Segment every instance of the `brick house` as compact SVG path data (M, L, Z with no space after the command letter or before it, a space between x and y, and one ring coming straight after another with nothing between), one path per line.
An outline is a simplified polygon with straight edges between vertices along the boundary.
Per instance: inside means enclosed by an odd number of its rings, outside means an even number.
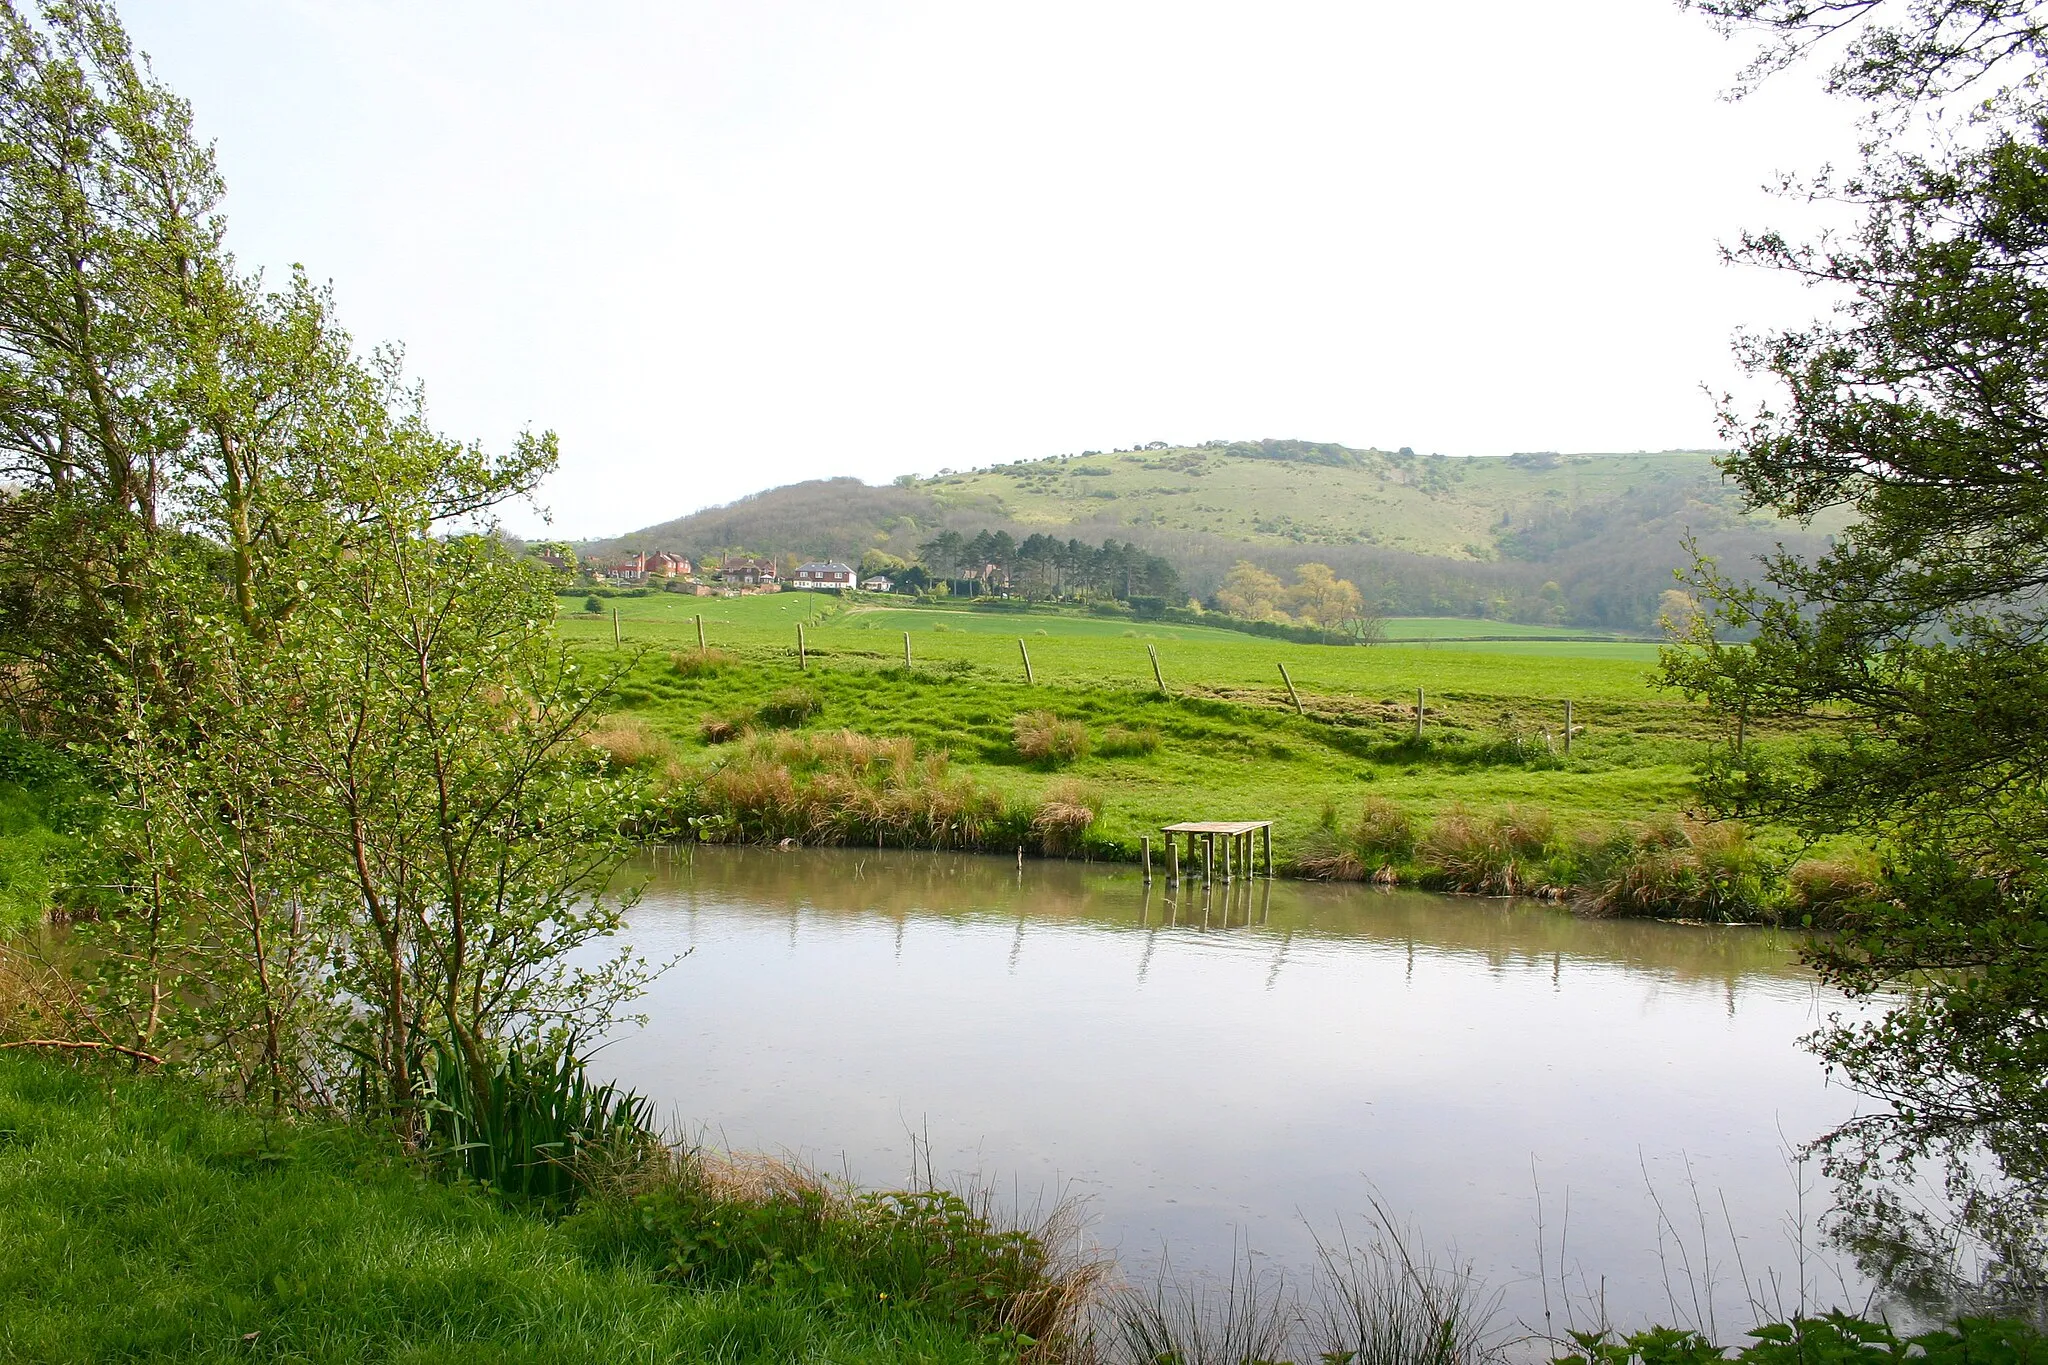
M724 561L719 570L719 579L726 584L747 587L775 585L780 579L772 559L743 556L733 556Z
M852 566L834 561L822 562L810 562L797 566L792 582L793 586L799 589L851 589L855 584L856 572Z

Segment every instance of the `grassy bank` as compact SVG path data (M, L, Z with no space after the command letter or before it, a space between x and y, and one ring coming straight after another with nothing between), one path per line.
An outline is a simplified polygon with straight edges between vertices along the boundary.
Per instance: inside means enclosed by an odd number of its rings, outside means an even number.
M1784 875L1807 853L1776 833L1703 826L1686 818L1698 756L1726 738L1704 712L1650 686L1647 662L1600 653L1617 646L1534 632L1479 648L1392 644L1367 648L1289 644L1194 627L1146 627L1086 615L907 607L794 593L738 599L644 598L619 601L618 635L643 654L619 696L626 712L598 737L624 760L658 769L668 823L708 838L966 848L1133 859L1142 837L1181 819L1275 819L1278 859L1304 876L1361 877L1467 891L1568 893L1605 912L1768 918L1797 909ZM562 630L610 656L614 622L569 611ZM1364 826L1391 820L1402 828L1391 843ZM1757 745L1787 744L1792 735L1751 732ZM1572 702L1572 744L1565 746L1565 701ZM1424 690L1421 734L1416 729L1416 687Z
M48 1362L195 1360L568 1362L672 1359L781 1362L981 1361L1015 1355L945 1303L885 1293L901 1279L870 1285L872 1264L839 1251L811 1262L833 1274L755 1272L754 1246L728 1236L723 1253L712 1247L717 1216L762 1207L721 1186L653 1184L620 1195L623 1202L558 1223L501 1203L480 1189L436 1183L391 1145L343 1125L309 1121L278 1123L210 1104L175 1082L0 1052L0 1359ZM797 1226L756 1229L759 1250L825 1226L828 1220L795 1218ZM685 1234L704 1244L693 1273L676 1272Z

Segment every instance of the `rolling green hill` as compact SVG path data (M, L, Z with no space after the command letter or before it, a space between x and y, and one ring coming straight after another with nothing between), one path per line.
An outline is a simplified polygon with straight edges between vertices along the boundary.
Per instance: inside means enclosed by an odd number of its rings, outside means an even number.
M1114 536L1168 557L1196 595L1206 595L1239 557L1286 575L1302 562L1324 561L1372 592L1390 613L1464 616L1609 629L1648 629L1690 536L1729 566L1740 566L1782 541L1798 551L1818 548L1828 527L1804 528L1744 512L1705 452L1517 455L1503 458L1456 458L1297 441L1268 440L1058 456L872 487L851 479L812 481L775 489L579 549L599 555L663 547L693 554L738 545L757 552L855 558L870 547L908 558L938 529L1040 532L1094 542Z

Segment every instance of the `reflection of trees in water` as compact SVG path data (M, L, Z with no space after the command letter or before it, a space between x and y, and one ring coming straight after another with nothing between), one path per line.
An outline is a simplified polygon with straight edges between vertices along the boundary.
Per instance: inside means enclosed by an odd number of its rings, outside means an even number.
M1242 879L1204 889L1194 882L1169 895L1162 880L1147 890L1134 867L1053 860L1016 861L979 855L835 849L775 850L724 846L655 851L628 871L648 879L648 904L656 907L673 897L785 913L801 910L823 915L954 918L1000 916L1099 928L1105 931L1172 928L1360 940L1480 956L1495 970L1537 962L1560 974L1568 963L1603 965L1691 982L1720 982L1732 993L1744 979L1811 980L1794 961L1795 943L1785 935L1749 927L1583 919L1548 905L1339 884Z

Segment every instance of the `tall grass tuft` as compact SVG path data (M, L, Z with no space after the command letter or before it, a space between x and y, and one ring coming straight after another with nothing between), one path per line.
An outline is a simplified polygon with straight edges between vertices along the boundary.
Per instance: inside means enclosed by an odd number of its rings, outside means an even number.
M1241 1365L1282 1360L1300 1316L1278 1274L1259 1271L1248 1252L1234 1259L1229 1280L1222 1286L1173 1281L1170 1266L1162 1265L1157 1281L1147 1290L1125 1285L1105 1302L1106 1332L1119 1359L1138 1365Z
M1295 859L1295 871L1307 876L1331 880L1375 880L1389 883L1397 879L1400 867L1413 857L1417 840L1413 817L1403 808L1386 798L1368 797L1356 824L1346 830L1337 829L1334 810L1327 810L1322 825L1303 854Z
M787 728L799 727L823 711L823 699L814 689L801 685L795 685L778 690L758 710L759 719L765 724Z
M1878 895L1877 878L1868 867L1845 860L1810 860L1796 863L1786 874L1787 906L1792 915L1808 926L1824 928L1839 927L1847 908Z
M1317 1240L1318 1258L1313 1308L1307 1316L1307 1335L1318 1360L1343 1360L1352 1365L1490 1365L1505 1358L1506 1344L1496 1326L1502 1303L1501 1292L1485 1290L1469 1261L1439 1260L1413 1232L1397 1228L1375 1201L1369 1240L1356 1246L1342 1229L1334 1245Z
M1013 741L1017 752L1025 761L1048 766L1059 766L1083 757L1090 751L1089 733L1081 722L1064 720L1049 710L1034 710L1018 714L1013 721Z
M1457 805L1439 815L1417 847L1427 867L1424 880L1444 889L1495 895L1534 894L1551 889L1546 867L1557 841L1556 824L1548 812L1511 805L1484 817Z
M594 1246L620 1250L670 1281L704 1288L756 1283L840 1302L854 1300L917 1309L977 1331L1006 1359L1047 1363L1085 1358L1090 1313L1113 1266L1106 1258L1079 1251L1079 1211L1068 1201L1029 1223L1003 1217L985 1188L955 1194L926 1183L904 1190L865 1192L788 1161L661 1147L604 1167L572 1229Z
M1053 784L1047 791L1031 822L1032 831L1037 836L1042 852L1052 856L1060 856L1077 851L1087 830L1099 815L1102 805L1102 796L1096 789L1072 780L1063 780Z
M1128 726L1112 725L1104 729L1098 751L1106 757L1143 756L1154 754L1160 746L1161 736L1158 727L1152 725Z
M739 661L737 655L726 649L712 647L701 650L678 651L671 655L672 664L677 677L692 678L716 675L736 665Z
M699 737L706 745L721 745L741 738L746 729L746 721L742 718L705 714L699 722Z
M480 1081L445 1042L436 1041L431 1052L424 1103L427 1151L444 1170L466 1176L506 1196L557 1202L571 1198L577 1189L576 1162L586 1148L629 1146L646 1138L652 1114L651 1103L630 1091L592 1082L573 1045L508 1044Z
M1584 907L1594 914L1720 919L1753 919L1762 916L1767 894L1765 860L1752 844L1745 827L1736 822L1707 823L1667 818L1624 832L1610 840L1604 852L1605 869L1588 868L1589 892Z
M622 712L616 712L603 717L586 735L586 743L603 753L614 766L625 768L660 767L671 763L675 757L674 745L660 730L640 716Z

